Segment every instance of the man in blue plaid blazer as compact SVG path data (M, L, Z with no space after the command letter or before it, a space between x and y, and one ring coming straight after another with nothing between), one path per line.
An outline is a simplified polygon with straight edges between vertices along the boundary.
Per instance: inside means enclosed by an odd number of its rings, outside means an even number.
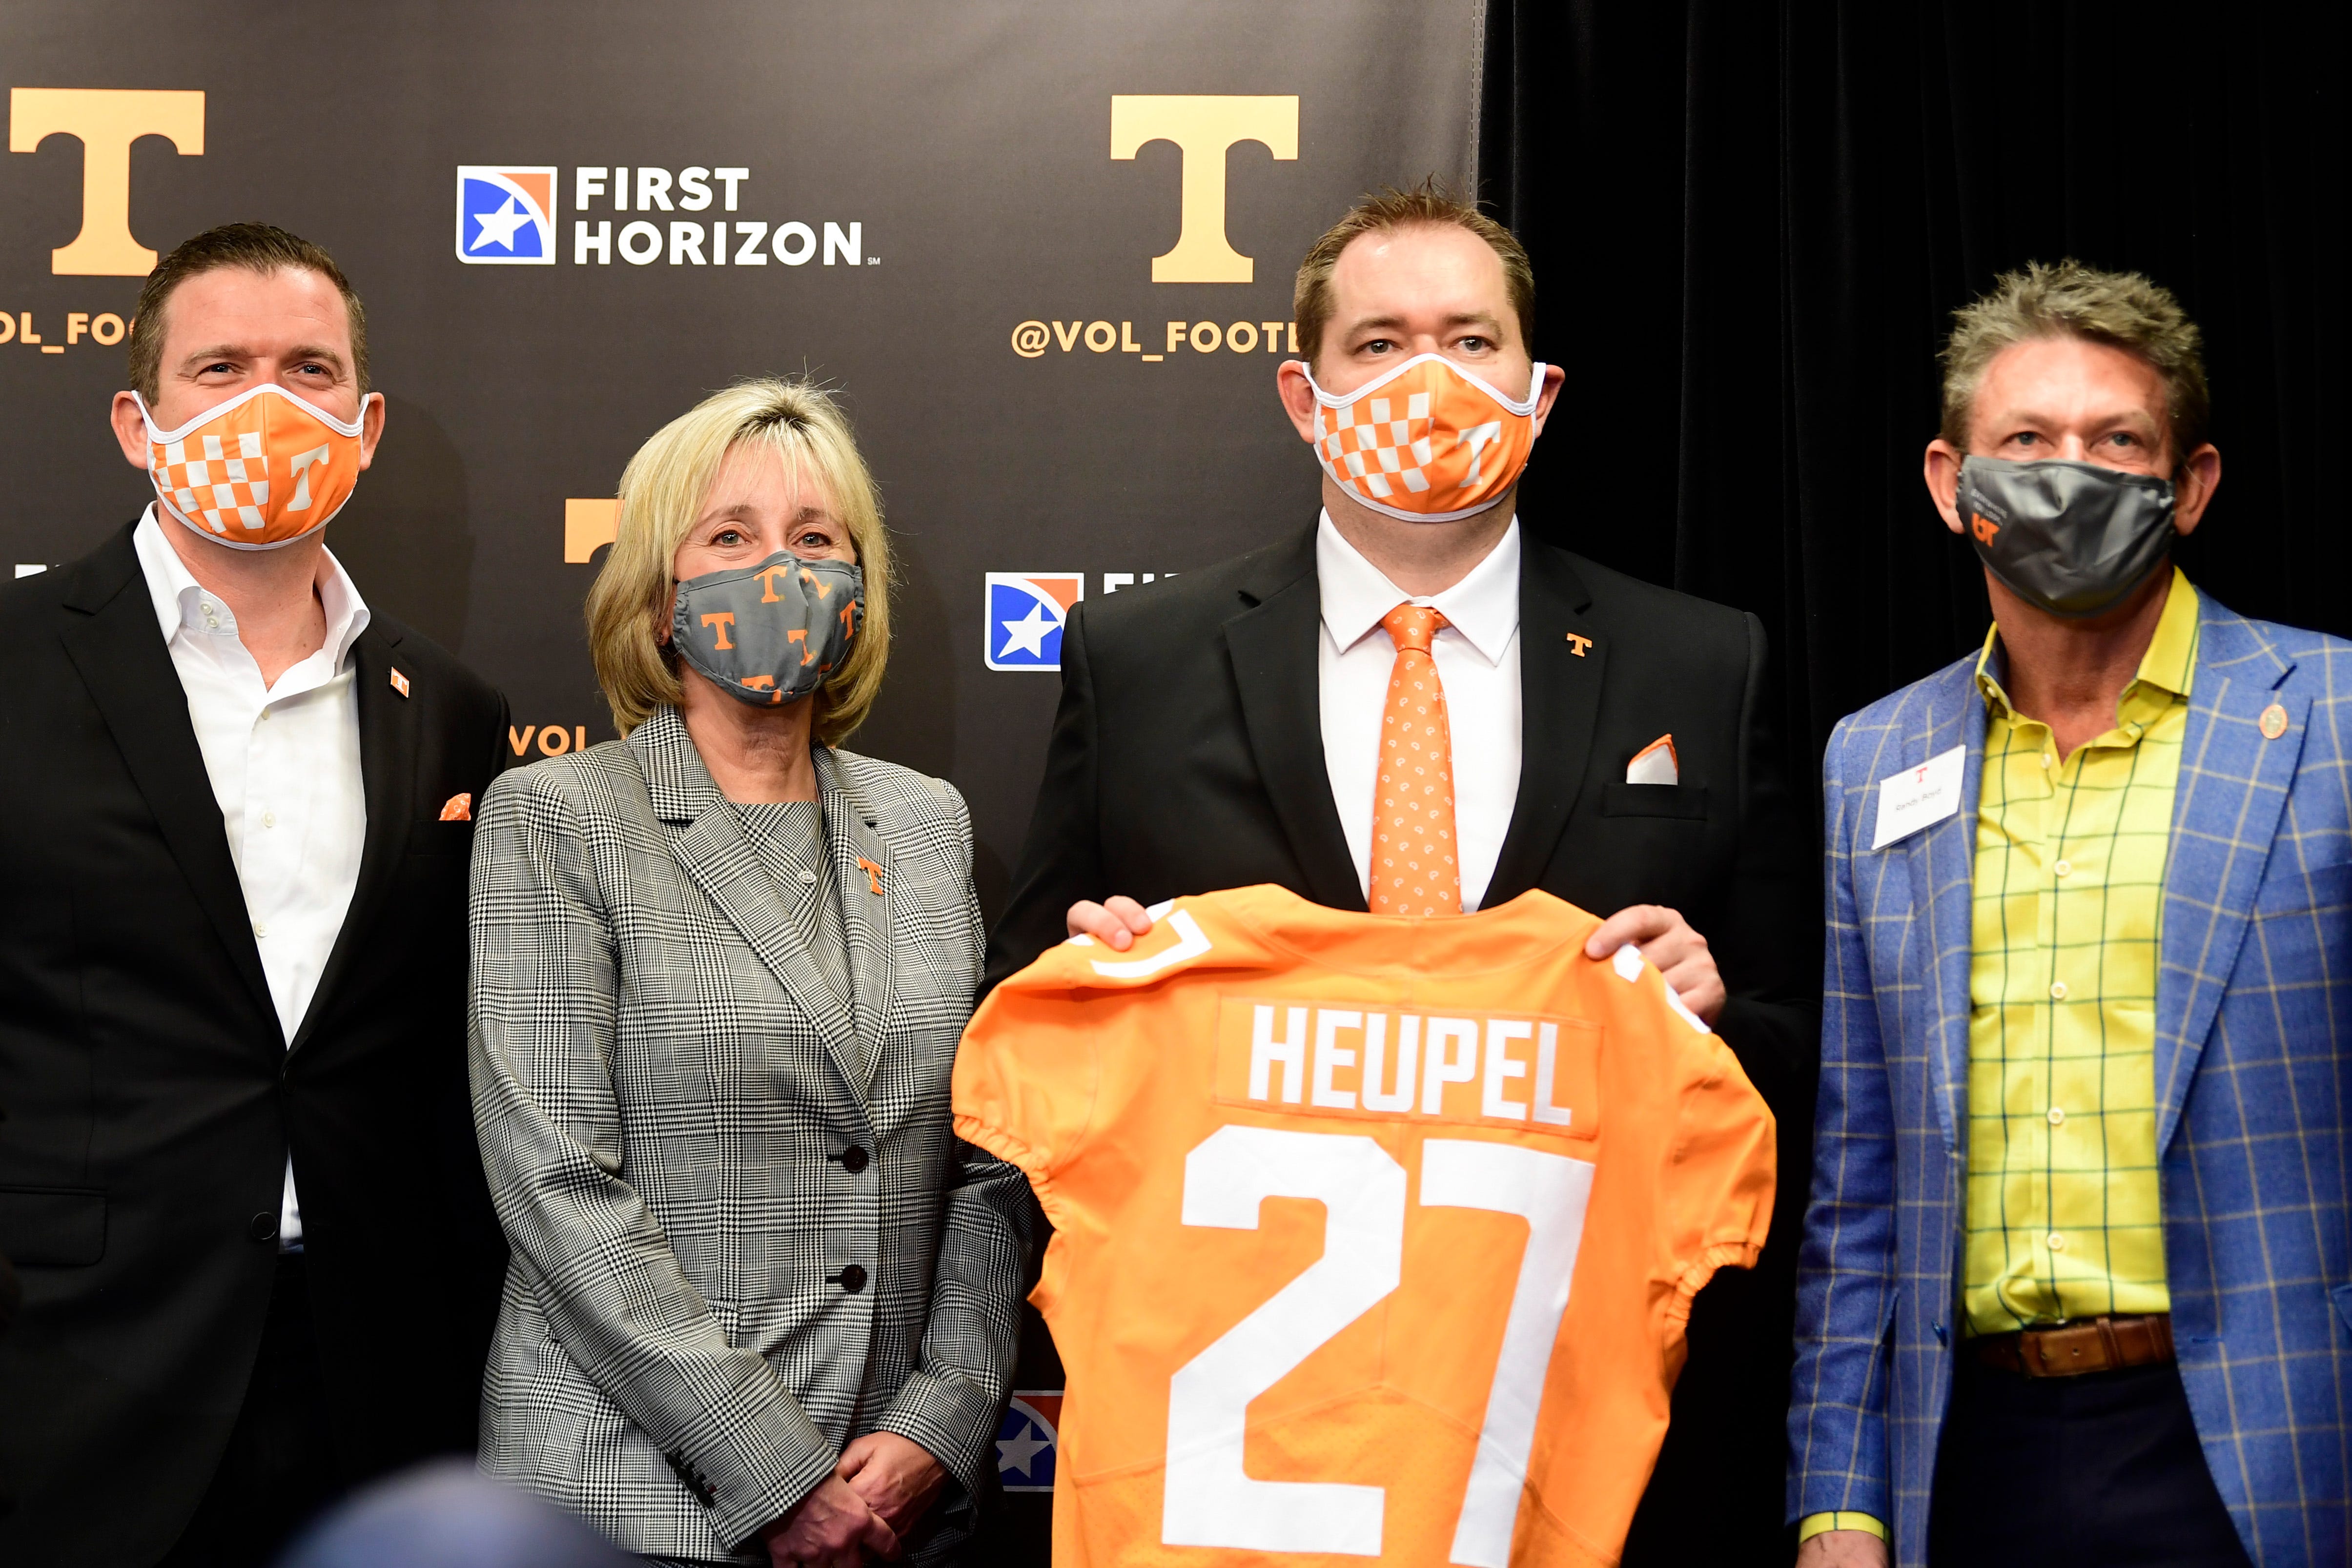
M1947 355L1945 433L1928 450L1928 481L1948 526L1975 532L1997 623L1986 648L1842 721L1825 754L1828 938L1814 1182L1802 1247L1789 1505L1802 1564L2352 1563L2352 643L2234 615L2171 571L2160 537L2146 576L2124 582L2055 517L2039 565L2000 554L2002 528L2035 531L2030 507L1999 524L1968 504L1971 472L2113 470L2169 481L2168 523L2187 534L2218 482L2193 326L2160 287L2068 264L2013 275L1961 316ZM2066 1092L2068 981L2095 1073ZM2105 905L2090 940L2069 946L2063 910L2088 895ZM2121 865L2137 852L2151 869L2139 932ZM2127 985L2136 962L2152 979L2152 1001L2079 1004ZM2069 614L2103 580L2123 596L2104 612ZM2148 1203L2144 1252L2133 1262L2134 1192ZM2087 847L2078 830L2105 811L2116 831ZM2085 1153L2071 1137L2090 1113L2101 1142Z

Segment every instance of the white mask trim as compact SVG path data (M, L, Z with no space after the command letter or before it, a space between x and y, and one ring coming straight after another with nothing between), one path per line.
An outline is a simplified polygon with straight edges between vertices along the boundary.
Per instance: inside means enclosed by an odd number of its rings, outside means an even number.
M1547 365L1539 361L1532 365L1528 390L1525 400L1514 400L1443 354L1432 352L1413 356L1344 396L1325 392L1315 380L1310 367L1302 365L1308 384L1319 405L1340 410L1372 394L1417 365L1433 361L1452 371L1455 376L1479 389L1498 404L1517 415L1533 417L1538 403ZM1410 516L1424 518L1432 514L1415 514Z
M363 434L365 408L373 392L362 396L358 418L345 422L277 383L265 382L193 416L177 430L161 431L142 396L134 392L151 443L163 444L184 439L202 426L265 394L275 394L297 405L339 434L353 439Z

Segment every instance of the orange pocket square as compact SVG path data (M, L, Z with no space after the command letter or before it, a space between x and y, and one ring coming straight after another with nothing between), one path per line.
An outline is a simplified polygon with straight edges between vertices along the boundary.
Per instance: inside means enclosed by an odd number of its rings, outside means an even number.
M439 820L445 821L468 821L472 820L471 803L474 797L469 791L452 796L445 804L441 810Z

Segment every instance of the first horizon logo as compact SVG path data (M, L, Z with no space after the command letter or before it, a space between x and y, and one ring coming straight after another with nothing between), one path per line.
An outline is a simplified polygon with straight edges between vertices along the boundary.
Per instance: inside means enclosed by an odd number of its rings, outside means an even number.
M461 166L457 168L456 256L459 261L473 265L553 265L555 260L555 194L558 170L553 166Z

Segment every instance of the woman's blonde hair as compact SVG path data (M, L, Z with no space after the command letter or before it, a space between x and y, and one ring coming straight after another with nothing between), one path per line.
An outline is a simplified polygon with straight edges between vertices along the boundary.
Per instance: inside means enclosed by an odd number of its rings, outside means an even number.
M843 413L830 394L805 380L757 379L719 391L655 434L632 457L621 479L616 538L586 601L587 629L595 671L619 731L625 737L660 706L682 701L675 653L656 639L671 617L674 561L728 454L740 446L763 447L775 453L790 472L802 464L824 487L834 509L846 526L865 580L865 617L848 659L815 693L813 734L822 745L837 745L860 727L879 692L890 641L889 601L892 564L877 490Z

